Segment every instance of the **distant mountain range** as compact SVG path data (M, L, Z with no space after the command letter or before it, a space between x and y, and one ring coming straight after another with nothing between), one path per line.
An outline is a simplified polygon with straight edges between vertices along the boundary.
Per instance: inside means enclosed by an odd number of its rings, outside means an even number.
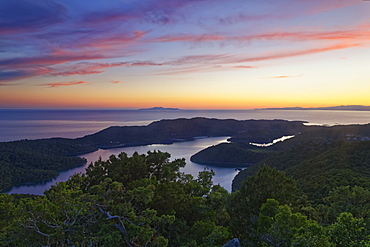
M276 108L267 108L257 109L260 110L336 110L355 111L370 111L370 106L356 105L343 105L339 106L325 107L321 107L313 108L315 107L310 108L296 107Z

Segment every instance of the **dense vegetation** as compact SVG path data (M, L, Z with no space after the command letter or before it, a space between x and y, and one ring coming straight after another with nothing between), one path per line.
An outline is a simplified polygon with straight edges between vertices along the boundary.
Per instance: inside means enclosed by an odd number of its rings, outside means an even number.
M259 162L265 159L275 153L274 151L265 150L257 148L247 143L239 142L234 143L223 143L213 146L206 148L195 154L191 157L191 161L194 162L205 165L213 166L230 167L245 167L250 166Z
M58 172L64 170L72 168L83 164L84 160L71 156L94 151L100 148L108 148L156 144L168 144L180 141L189 140L194 140L194 137L203 136L234 136L235 139L240 134L242 139L246 138L271 139L270 135L279 136L289 132L301 130L304 128L303 122L292 122L281 120L247 120L243 121L233 120L224 120L200 118L187 119L163 120L151 123L147 126L110 127L97 133L80 138L74 139L69 139L57 138L38 140L28 140L0 143L0 192L8 188L17 185L28 183L38 183L49 180L57 176Z
M68 181L60 183L45 192L45 196L15 195L0 194L0 246L175 246L221 246L236 236L243 246L349 246L370 246L370 236L369 219L370 213L370 192L368 187L352 186L339 186L329 191L320 204L311 204L295 185L300 182L287 177L284 173L268 166L262 166L256 174L247 178L238 191L230 194L220 186L212 184L213 171L202 171L196 179L178 170L185 165L183 158L169 162L170 155L159 151L141 155L136 153L130 158L124 152L117 156L111 156L108 161L100 160L89 166L85 174L74 175Z
M298 188L308 196L310 200L320 200L333 188L342 185L370 187L370 141L350 142L346 141L332 142L318 140L314 140L293 147L285 151L276 154L239 173L234 180L233 185L234 190L240 188L242 182L249 175L255 174L260 166L265 164L285 172L289 176L299 181Z
M72 155L93 151L100 147L109 147L172 142L191 139L197 136L231 136L232 143L217 145L197 154L194 158L208 164L233 166L243 164L256 163L238 174L233 183L234 192L230 194L218 185L212 185L213 171L202 171L196 179L178 170L186 164L184 160L169 161L170 154L150 151L147 155L134 154L131 158L124 153L105 161L100 160L89 166L86 173L73 176L68 181L55 185L42 196L0 194L0 246L207 246L221 246L236 236L244 246L370 246L370 125L360 125L325 127L306 127L300 122L254 120L244 121L196 118L192 119L164 120L141 127L112 127L90 136L76 139L51 139L0 143L0 188L19 183L40 181L55 176L57 171L80 165L85 161ZM248 142L269 142L278 137L294 134L293 138L266 148L252 146Z
M279 152L288 150L301 145L301 148L307 145L311 146L310 142L328 142L332 143L340 141L354 142L365 141L370 141L370 124L365 125L352 125L325 127L326 126L307 126L303 128L298 128L298 126L292 125L293 129L289 131L281 129L278 133L280 133L280 136L272 135L276 138L264 139L260 139L256 137L259 133L259 130L255 130L246 132L240 132L232 137L230 139L231 143L219 145L213 146L201 151L193 156L192 159L198 163L207 165L211 163L224 164L229 164L225 166L233 166L228 162L232 159L235 166L239 166L239 164L248 163L255 164L271 156L273 160L272 152ZM255 143L270 143L275 139L282 137L283 136L294 135L295 137L268 147L257 147L249 144L250 142ZM266 133L275 132L276 129L266 130ZM236 154L231 157L230 153ZM222 150L227 150L227 154ZM217 155L217 161L215 158Z
M56 177L60 171L83 165L86 161L82 158L69 156L81 153L90 152L96 150L89 147L84 147L70 142L70 140L64 139L48 139L46 140L26 140L2 143L0 143L0 191L13 186L26 183L38 183L49 180Z
M301 121L269 120L244 120L224 119L226 120L202 118L198 117L197 118L185 119L163 120L151 123L147 126L129 126L121 127L113 126L94 134L76 139L76 142L86 145L92 145L105 148L120 146L145 145L150 144L162 144L173 143L177 141L192 140L196 137L203 136L231 136L238 140L264 141L267 142L284 135L298 133L306 128Z

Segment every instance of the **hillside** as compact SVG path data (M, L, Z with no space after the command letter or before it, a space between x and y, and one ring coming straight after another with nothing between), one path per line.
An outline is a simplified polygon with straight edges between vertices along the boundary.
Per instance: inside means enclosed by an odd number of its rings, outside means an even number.
M268 165L286 173L287 176L293 178L298 181L297 186L299 190L307 195L312 200L320 200L327 195L330 190L338 186L356 186L370 187L370 141L360 141L356 142L342 141L331 142L320 140L313 140L295 146L287 150L278 153L240 172L233 180L233 190L239 189L243 181L257 172L259 167L263 165Z
M282 129L276 130L272 129L264 131L262 130L251 130L249 134L245 132L240 132L229 139L231 143L222 145L222 151L220 146L213 146L203 150L192 156L192 161L202 164L208 164L213 163L224 164L228 163L231 158L235 164L255 164L264 159L263 155L268 153L285 151L290 149L297 145L301 145L305 146L307 142L309 142L313 140L327 142L346 141L353 142L370 140L370 124L365 125L342 125L327 127L329 126L306 126L303 128L294 128L286 130ZM280 142L268 147L258 147L249 145L250 142L263 143L269 143L273 141L273 139L294 134L294 138L293 138ZM262 137L268 134L275 137L268 140L258 137L260 133ZM227 148L227 153L233 153L233 156L224 154Z
M96 148L89 146L82 146L69 139L55 138L50 139L32 140L25 140L0 143L0 191L12 188L12 186L24 184L34 184L50 180L54 178L58 175L58 172L86 164L86 160L78 157L72 157L75 155L91 152L96 150Z
M164 120L154 122L146 126L127 126L123 127L113 126L91 135L75 139L56 138L36 140L25 140L0 143L0 191L16 185L31 183L38 183L50 180L56 177L59 171L73 168L84 164L86 160L72 156L95 151L99 148L109 149L107 148L134 146L156 144L170 144L176 142L194 140L195 137L202 136L237 136L240 134L249 133L250 138L254 137L254 130L260 133L266 130L273 130L276 135L291 128L295 129L304 128L303 122L292 122L281 120L249 120L241 121L229 119L225 120L201 118L194 118L192 119L186 119ZM270 139L269 135L271 132L266 131L264 135L258 138Z
M170 144L176 142L190 140L194 140L194 137L203 136L213 137L220 136L231 136L241 141L249 140L252 141L264 141L268 142L283 135L291 133L297 133L307 128L302 121L268 120L242 120L226 119L222 120L218 119L199 118L186 119L164 120L154 122L146 126L125 126L123 127L113 126L91 135L76 139L76 142L85 145L90 145L101 148L109 148L121 146L132 146L154 144Z
M274 151L263 150L251 145L244 143L239 142L237 143L223 143L213 146L206 148L195 154L191 157L191 161L197 163L210 166L231 167L247 167L259 162L263 160L272 155Z

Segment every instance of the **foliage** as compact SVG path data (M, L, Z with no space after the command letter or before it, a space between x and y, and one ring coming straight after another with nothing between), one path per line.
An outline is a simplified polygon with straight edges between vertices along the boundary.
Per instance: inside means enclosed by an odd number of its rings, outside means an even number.
M41 181L46 181L56 177L59 171L70 169L74 167L83 165L86 161L83 158L68 156L77 152L82 152L91 151L91 148L81 147L71 143L66 139L49 139L47 140L39 140L29 141L27 140L3 143L0 143L0 191L13 186L25 183L38 183Z
M323 199L324 205L321 209L324 215L322 217L325 223L334 223L337 218L343 212L347 212L351 213L354 217L359 218L363 218L365 223L367 223L367 228L370 228L370 192L368 189L358 186L351 187L349 186L343 186L335 188L329 192L328 196Z
M285 172L289 176L300 182L297 185L300 191L308 196L309 200L318 203L322 203L323 198L335 187L344 186L357 186L370 187L370 163L367 161L370 160L370 141L346 142L348 141L331 142L320 140L312 140L312 141L299 144L285 151L278 153L238 174L233 183L234 189L237 189L244 180L249 176L257 172L259 166L265 164Z
M213 171L202 171L195 180L191 175L182 174L179 169L185 165L184 159L169 161L170 154L154 151L144 155L134 154L129 158L124 152L117 156L112 156L106 161L100 160L89 166L85 175L78 174L71 177L68 181L60 183L45 192L45 195L32 198L27 197L18 199L11 195L2 195L0 203L1 215L4 219L1 223L1 244L5 246L148 246L185 246L192 244L199 246L220 246L231 237L227 225L220 225L228 222L228 217L222 205L226 191L218 186L213 186L212 181ZM5 219L15 219L10 221L5 221Z
M324 246L331 246L326 235L323 227L319 225L316 221L308 220L307 217L299 213L293 213L288 205L279 205L279 202L273 199L268 199L266 203L261 206L260 215L257 221L259 238L261 242L272 246L308 246L312 247L317 246L323 247Z
M337 220L334 224L329 227L329 234L331 238L332 243L336 246L361 247L370 245L370 232L365 228L365 224L362 218L354 218L351 213L345 212L346 213L341 213Z
M244 167L249 166L267 158L267 157L271 156L273 152L267 151L253 147L252 145L240 143L222 143L215 146L209 147L195 154L191 157L191 161L201 164L213 166L230 167Z
M280 136L288 132L292 132L296 133L304 129L303 122L295 121L291 122L282 120L246 120L242 121L229 119L225 120L201 118L187 119L163 120L151 123L147 126L140 126L110 127L94 134L74 139L55 138L36 140L24 140L0 143L0 192L17 185L26 184L38 183L50 180L58 175L58 172L69 169L83 164L84 160L80 158L71 156L94 151L98 148L108 148L134 146L153 144L166 144L173 143L177 141L192 140L198 136L234 136L236 139L240 134L242 139L247 137L256 140L262 138L266 139L271 138L270 134Z
M256 242L258 238L256 231L256 226L260 208L266 200L272 198L284 204L290 204L293 202L296 191L295 181L287 177L281 172L267 166L265 166L260 169L256 175L248 178L243 184L240 190L233 193L230 198L227 208L231 218L231 227L232 231L242 241Z
M185 166L184 158L170 161L170 154L157 151L141 154L135 153L130 157L124 153L90 164L85 174L74 175L68 181L56 184L42 196L0 194L0 246L170 246L174 247L197 246L221 246L236 236L244 246L315 246L319 247L332 246L370 246L370 240L370 184L366 181L370 178L368 163L370 142L329 142L316 140L277 154L264 161L271 166L263 165L248 168L250 173L238 191L229 194L225 189L212 183L213 170L205 170L200 172L197 178L181 172L181 168ZM47 155L41 144L39 154ZM40 156L37 161L44 159L46 163L48 156ZM61 155L63 148L59 148L55 155ZM22 144L21 147L31 152L32 150ZM259 170L252 176L254 168ZM2 157L8 157L13 154L7 154Z

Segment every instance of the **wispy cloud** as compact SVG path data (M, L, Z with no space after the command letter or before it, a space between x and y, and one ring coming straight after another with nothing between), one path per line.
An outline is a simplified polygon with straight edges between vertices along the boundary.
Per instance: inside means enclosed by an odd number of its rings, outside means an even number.
M36 76L43 75L50 73L50 69L42 67L38 67L40 68L30 68L13 70L5 69L7 70L0 71L0 81L9 82L11 81L23 79Z
M273 3L265 3L262 1L259 2L260 6L267 4L263 7L264 13L258 13L258 11L253 11L248 12L244 10L235 11L233 14L225 16L219 17L217 19L219 24L226 24L230 25L243 22L247 23L253 21L273 20L276 19L284 20L293 18L299 16L307 15L308 16L314 15L338 9L340 8L352 6L358 4L363 3L363 0L355 0L351 1L343 0L328 0L324 1L318 0L302 0L290 1L280 0Z
M241 65L237 65L239 66L234 66L234 68L241 69L253 69L258 67L255 66L251 66Z
M142 38L147 33L138 30L131 34L123 34L119 36L115 35L114 38L104 37L99 36L94 38L81 41L70 48L66 47L59 47L55 49L45 50L42 55L0 59L0 70L4 70L0 74L0 80L7 81L29 78L40 75L49 74L54 76L59 75L63 76L97 74L105 72L104 68L122 66L145 66L145 61L141 62L127 62L119 64L108 63L104 64L95 64L88 66L73 65L72 62L79 62L93 60L105 59L121 57L126 54L130 55L130 51L123 53L125 51L123 47ZM66 66L72 68L65 71L61 70ZM117 52L118 50L122 52Z
M152 61L127 61L127 62L105 63L87 63L87 62L75 64L70 66L65 67L62 72L54 72L49 75L58 76L83 75L95 74L99 74L105 72L107 69L117 67L136 67L153 66L157 66L164 65L160 63L156 63Z
M213 32L200 27L189 29L187 33L177 33L175 24L179 22L188 25L201 19L204 13L195 11L196 20L189 20L193 13L188 13L189 7L203 7L210 1L184 0L173 1L163 0L149 1L143 4L136 1L115 3L114 7L101 4L99 8L87 8L75 13L67 3L59 3L55 0L30 1L24 0L2 0L0 4L0 10L2 17L0 21L0 33L7 47L11 47L14 51L0 59L0 81L13 81L42 75L55 76L80 76L101 74L114 67L160 67L170 73L191 73L203 71L217 71L235 69L250 69L255 67L247 63L306 55L355 47L363 47L370 42L370 31L364 27L356 26L345 29L339 27L335 30L322 28L320 31L315 28L297 31L292 28L288 31L270 31L274 29L249 29L230 32L219 23L229 24L273 18L287 18L293 14L297 15L302 13L311 14L319 13L360 3L359 1L329 0L324 2L316 0L311 1L299 0L295 2L284 0L279 3L268 4L264 3L253 3L251 7L265 7L260 11L244 8L229 17L230 12L220 12L203 17L214 20L218 19L220 28ZM179 55L171 60L156 56L146 60L134 60L137 53L143 54L147 51L159 54L154 47L160 44L181 42L200 43L218 42L222 46L226 44L246 46L259 40L268 41L305 42L303 47L314 47L297 50L273 50L265 54L246 55L245 51L234 53L217 50L222 54L211 54L188 56ZM225 2L221 0L214 0L213 5L223 6ZM23 46L26 52L18 53L18 48ZM120 60L129 60L121 62L110 62L109 59ZM171 28L161 29L170 25ZM234 5L240 5L237 0ZM280 11L274 11L279 7Z
M301 77L304 75L302 74L300 75L292 75L294 76L290 75L284 75L269 77L265 77L268 79L283 79L292 78Z
M361 3L363 3L363 0L353 0L349 1L343 0L331 0L327 1L316 1L316 4L313 5L312 8L311 8L305 11L309 14L316 14L329 11L340 8L351 6Z
M319 40L324 41L349 41L366 42L370 42L370 31L365 30L362 28L357 27L347 30L343 30L325 31L327 30L319 31L303 31L281 32L267 32L259 34L243 36L227 36L223 35L201 34L196 35L182 34L167 35L153 40L153 41L158 42L200 42L223 41L249 42L255 40L275 40L298 41L315 41Z
M204 34L197 35L183 34L179 34L177 35L167 35L156 39L153 41L162 42L200 42L215 41L219 41L225 40L229 39L225 36L220 35Z
M103 70L99 71L93 70L76 70L74 71L67 71L55 73L51 73L51 75L56 76L63 76L80 75L84 75L95 74L99 74L104 72Z
M20 68L24 68L45 67L60 64L76 61L103 59L105 57L101 55L81 55L77 54L57 55L53 55L51 54L46 56L30 57L22 57L10 59L6 59L0 60L0 68L6 69L10 69L15 67Z
M302 50L288 51L278 52L274 54L270 54L266 55L243 58L239 59L241 60L236 60L235 62L243 63L244 62L254 62L267 60L276 59L286 58L300 56L319 53L329 51L338 50L360 46L360 44L352 43L338 43L340 44L336 44L317 48L307 49Z
M111 80L110 82L114 84L117 84L122 82L123 81L115 80Z
M84 17L84 23L87 25L92 25L96 26L105 25L108 23L113 23L132 22L134 21L151 23L156 24L163 25L176 22L178 17L176 14L178 10L187 6L201 3L202 2L207 2L207 0L178 0L174 1L162 0L157 0L153 1L148 1L139 4L135 1L131 3L129 2L123 2L114 8L104 8L101 10L92 12Z
M85 81L71 81L69 82L58 82L43 84L41 85L52 87L56 87L71 86L83 84L89 83Z
M2 0L0 3L1 14L0 27L0 34L18 33L34 31L44 28L63 21L67 18L67 10L63 5L52 0L35 1L19 0L15 1L11 0Z

